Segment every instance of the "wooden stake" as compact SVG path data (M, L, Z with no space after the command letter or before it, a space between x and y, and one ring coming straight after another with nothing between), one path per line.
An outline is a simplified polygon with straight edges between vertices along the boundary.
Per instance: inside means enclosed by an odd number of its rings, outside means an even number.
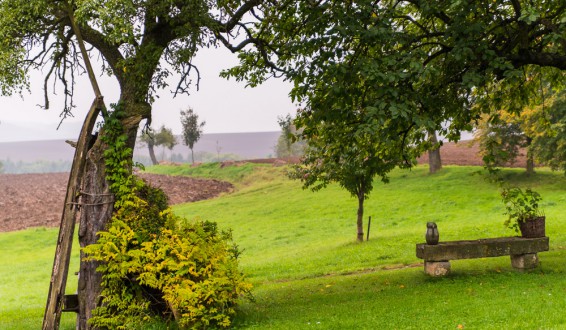
M76 22L74 15L73 9L71 7L68 11L68 15L70 20L71 25L77 39L77 42L79 46L88 75L90 81L96 98L102 97L102 95L93 69L87 52L84 43L81 32ZM105 107L103 107L99 110L101 110L104 118L107 118L107 112Z
M73 9L69 9L68 14L73 31L75 34L85 65L92 87L96 97L101 96L101 92L98 84L87 52L83 42L82 35L74 17Z
M367 242L369 239L370 230L371 220L371 216L369 216L368 222L368 226L366 240Z

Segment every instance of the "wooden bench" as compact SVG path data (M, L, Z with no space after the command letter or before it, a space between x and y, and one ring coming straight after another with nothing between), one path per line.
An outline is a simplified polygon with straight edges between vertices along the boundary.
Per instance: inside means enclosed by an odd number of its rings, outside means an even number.
M426 274L433 276L442 276L447 275L450 271L450 260L495 257L510 255L512 266L517 269L527 269L536 268L539 262L537 253L549 250L549 237L533 238L509 237L501 237L501 238L440 242L435 245L423 243L416 245L416 253L417 257L424 260L424 269Z

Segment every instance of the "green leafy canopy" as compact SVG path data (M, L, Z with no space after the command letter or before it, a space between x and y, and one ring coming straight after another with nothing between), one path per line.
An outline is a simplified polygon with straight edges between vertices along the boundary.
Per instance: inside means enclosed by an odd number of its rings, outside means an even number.
M132 98L138 105L132 110L128 104L126 112L137 112L146 118L150 116L144 103L152 103L157 89L168 87L169 79L175 73L179 79L173 89L175 93L188 93L193 74L197 83L201 79L191 60L199 48L215 45L221 40L226 43L236 37L238 32L234 30L244 15L261 2L256 0L244 1L171 1L151 0L143 1L121 0L97 0L33 1L1 0L0 8L0 92L6 96L29 88L29 75L32 70L42 69L45 80L45 107L49 107L48 81L59 82L65 96L64 115L69 114L73 107L74 77L84 71L81 56L75 43L75 34L71 26L71 20L75 18L85 42L90 45L89 56L102 59L102 70L117 79L121 89L121 99Z
M287 1L272 6L250 32L256 40L255 45L240 53L240 65L223 73L256 85L273 75L283 77L293 83L292 98L303 103L304 111L300 112L296 121L298 128L304 128L304 135L318 155L306 159L314 169L317 157L323 163L345 158L347 148L351 148L351 154L361 155L357 161L350 156L348 162L354 162L360 166L367 157L382 161L372 173L379 175L387 173L390 163L403 164L430 147L425 131L436 131L450 139L457 140L462 130L469 130L482 113L490 111L484 106L471 106L495 98L501 102L511 101L520 109L534 93L526 70L544 67L545 78L557 85L564 84L566 64L566 7L559 1L486 0L482 1L360 1ZM322 171L321 179L329 178L329 171Z

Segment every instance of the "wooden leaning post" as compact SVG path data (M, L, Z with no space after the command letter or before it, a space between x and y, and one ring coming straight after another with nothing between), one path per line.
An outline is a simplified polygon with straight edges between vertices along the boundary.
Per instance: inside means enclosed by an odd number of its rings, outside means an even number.
M65 297L65 289L69 266L75 224L80 203L80 194L81 180L85 167L86 161L86 157L92 136L91 133L94 127L98 115L103 104L102 97L98 97L93 103L83 125L76 147L72 168L69 178L63 213L60 226L52 272L48 297L43 322L42 330L47 330L58 329L60 320L61 313L64 308L64 302L70 299Z
M62 311L73 312L78 312L78 301L76 295L65 295L65 291L70 261L75 223L80 207L80 202L82 179L86 165L87 153L94 142L92 133L97 119L100 112L106 119L107 113L102 96L79 29L74 17L73 9L69 8L68 15L80 49L95 96L94 100L84 120L78 140L75 145L75 153L69 178L56 248L49 291L41 330L58 330Z
M437 277L449 274L451 269L450 260L496 257L510 255L512 267L522 270L536 268L539 262L538 252L549 251L549 237L532 238L510 237L484 239L441 242L434 244L421 243L416 245L416 256L424 261L424 270L426 274Z

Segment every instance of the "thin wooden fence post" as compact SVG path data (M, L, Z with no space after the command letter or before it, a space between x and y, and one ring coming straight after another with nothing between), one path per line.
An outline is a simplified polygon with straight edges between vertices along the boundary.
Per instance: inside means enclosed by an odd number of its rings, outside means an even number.
M368 222L368 226L366 240L367 242L369 239L370 232L371 220L371 216L369 216Z

